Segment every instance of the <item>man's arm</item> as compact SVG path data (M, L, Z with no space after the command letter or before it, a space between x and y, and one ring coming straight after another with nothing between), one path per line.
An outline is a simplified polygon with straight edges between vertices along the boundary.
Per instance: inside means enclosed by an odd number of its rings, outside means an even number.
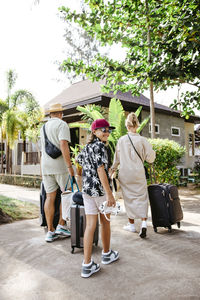
M114 205L115 207L116 203L111 190L110 187L106 173L104 167L104 165L103 165L99 167L98 168L97 170L99 178L105 191L108 204L108 206L112 206Z
M67 165L67 166L70 176L74 176L74 171L72 167L72 164L70 156L70 152L68 142L65 140L60 140L60 148L65 161Z

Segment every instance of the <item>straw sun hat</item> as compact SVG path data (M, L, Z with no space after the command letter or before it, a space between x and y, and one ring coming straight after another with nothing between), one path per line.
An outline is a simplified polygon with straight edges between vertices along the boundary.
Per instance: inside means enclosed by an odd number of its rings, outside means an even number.
M51 104L49 109L47 111L48 113L57 112L62 112L63 110L63 108L61 104L59 103L53 103L55 104Z

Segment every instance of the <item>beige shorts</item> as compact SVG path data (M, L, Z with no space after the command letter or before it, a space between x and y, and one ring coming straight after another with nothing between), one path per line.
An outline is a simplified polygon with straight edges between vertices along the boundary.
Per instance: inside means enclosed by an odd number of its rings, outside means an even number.
M106 201L106 195L98 197L92 197L87 194L83 193L83 197L85 212L86 215L96 215L100 212L99 209L100 205L105 201Z
M65 189L68 178L69 175L66 173L62 174L57 174L43 175L42 178L45 190L46 190L46 193L51 193L55 191L60 187L61 191L63 192Z

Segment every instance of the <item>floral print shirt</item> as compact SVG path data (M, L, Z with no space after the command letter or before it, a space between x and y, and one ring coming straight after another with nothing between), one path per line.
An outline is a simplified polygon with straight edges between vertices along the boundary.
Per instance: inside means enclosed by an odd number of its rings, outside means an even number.
M82 189L83 193L85 193L92 197L96 197L103 196L105 193L104 189L98 176L97 169L103 165L109 181L108 170L108 156L105 144L99 139L95 138L92 143L86 145L77 158L78 163L82 166L83 187Z

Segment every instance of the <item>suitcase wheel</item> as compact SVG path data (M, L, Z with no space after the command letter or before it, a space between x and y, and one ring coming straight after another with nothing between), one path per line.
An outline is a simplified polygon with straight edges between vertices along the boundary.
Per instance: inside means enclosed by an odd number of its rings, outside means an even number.
M73 255L74 253L74 247L72 247L71 252Z
M154 232L158 233L157 232L157 227L154 227Z
M180 228L181 226L180 222L177 222L177 227Z
M172 231L172 227L170 225L168 228L168 232L171 233Z

